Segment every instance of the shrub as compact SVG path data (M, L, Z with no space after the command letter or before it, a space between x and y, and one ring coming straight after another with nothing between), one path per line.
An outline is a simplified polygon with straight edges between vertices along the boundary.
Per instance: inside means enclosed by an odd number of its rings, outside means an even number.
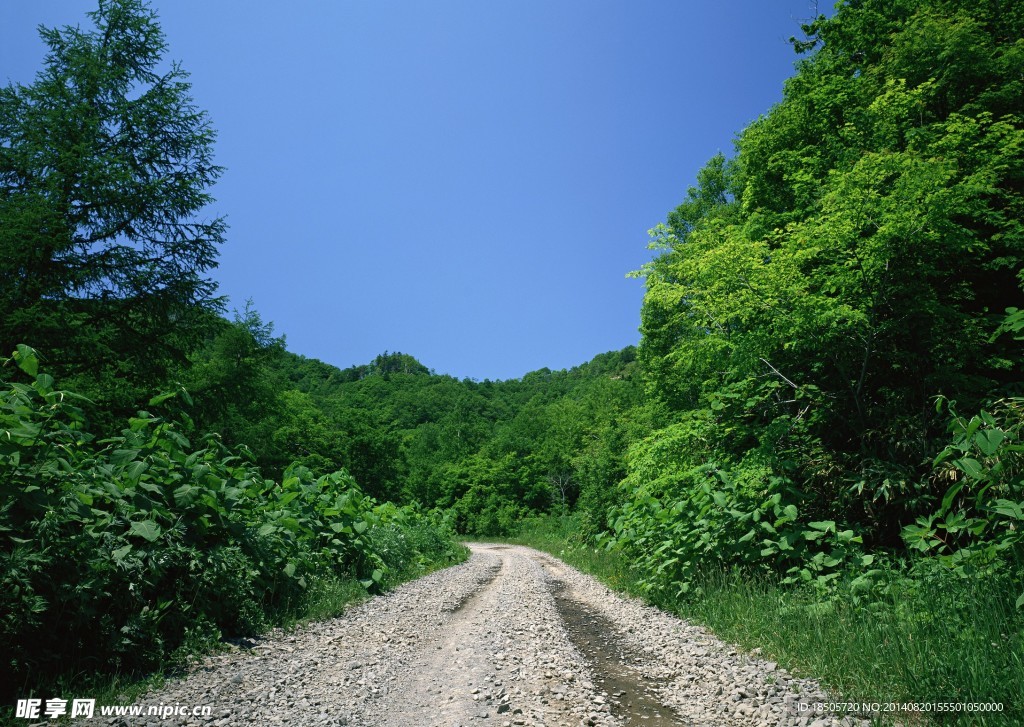
M450 563L458 557L447 521L413 507L379 503L365 494L345 470L317 477L307 467L292 465L279 483L263 478L249 450L227 448L216 435L205 436L194 446L188 438L189 420L140 411L118 437L96 442L87 431L75 394L55 389L53 379L40 371L36 352L21 345L5 367L16 364L28 382L0 380L0 615L0 684L38 683L71 669L138 671L163 665L185 646L216 635L232 636L255 632L301 610L309 598L310 583L358 578L369 591L379 589L387 574L412 572L433 562ZM148 406L166 409L175 401L189 402L183 390L154 397Z

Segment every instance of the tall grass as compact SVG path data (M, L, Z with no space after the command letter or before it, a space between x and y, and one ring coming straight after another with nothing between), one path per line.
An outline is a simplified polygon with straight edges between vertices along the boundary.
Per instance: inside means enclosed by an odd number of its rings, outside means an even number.
M928 702L1001 703L1005 711L1000 716L982 713L934 718L937 724L1020 724L1024 702L1024 635L1020 617L1009 594L990 583L967 584L939 575L916 575L893 579L892 587L866 604L854 605L845 597L825 599L808 590L795 590L735 573L717 573L704 577L699 596L657 604L709 627L723 638L748 648L759 647L795 672L817 677L847 700L866 702Z
M966 712L923 715L904 712L897 716L912 724L989 725L1020 725L1024 721L1024 614L1014 606L1015 593L1008 586L1011 579L993 575L966 580L929 561L895 565L884 582L858 604L843 584L827 594L783 585L737 572L716 571L703 574L695 591L682 597L648 593L645 598L658 607L706 626L723 639L747 649L757 649L795 674L817 678L837 697L850 701L888 703L1001 703L1003 712ZM639 596L638 575L621 554L593 548L579 534L578 523L572 517L527 520L522 531L509 541L535 547L558 557L620 591Z

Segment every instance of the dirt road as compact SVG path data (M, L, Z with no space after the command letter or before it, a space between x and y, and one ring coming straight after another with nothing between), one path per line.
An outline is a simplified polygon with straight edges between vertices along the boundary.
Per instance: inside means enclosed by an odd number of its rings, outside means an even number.
M170 724L219 725L279 724L374 727L488 726L669 725L853 725L799 708L826 698L814 682L791 678L776 665L739 652L702 629L615 594L591 578L540 552L516 546L474 544L468 562L433 574L352 609L342 617L250 642L236 652L209 658L189 676L147 696L142 705L212 706L210 717L114 717L111 725Z

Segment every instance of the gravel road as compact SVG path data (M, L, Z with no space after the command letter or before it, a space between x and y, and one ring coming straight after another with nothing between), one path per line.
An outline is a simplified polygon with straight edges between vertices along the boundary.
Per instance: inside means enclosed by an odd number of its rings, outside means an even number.
M288 632L274 632L229 653L208 657L186 677L146 696L141 705L212 706L211 716L106 718L109 725L246 725L250 724L373 727L599 726L732 725L853 725L855 721L799 711L799 704L825 701L826 696L815 682L793 678L775 664L738 651L704 630L612 592L592 578L541 552L517 546L473 544L469 561L432 574L352 608L341 617Z

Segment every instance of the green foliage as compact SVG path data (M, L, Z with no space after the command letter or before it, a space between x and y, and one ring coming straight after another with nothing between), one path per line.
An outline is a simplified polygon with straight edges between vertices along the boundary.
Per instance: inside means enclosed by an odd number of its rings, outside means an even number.
M593 534L605 530L608 506L619 498L616 485L625 472L624 457L629 444L649 430L653 410L642 409L639 381L634 377L635 349L598 355L593 361L568 371L538 371L517 380L482 383L433 374L406 354L383 354L372 364L342 371L320 362L288 354L268 357L260 378L277 393L249 418L248 427L220 426L226 433L246 432L238 438L260 453L260 462L272 470L294 460L323 470L343 466L354 474L367 492L378 497L452 509L454 526L462 533L494 535L513 531L522 516L571 508L581 500L590 513L587 524ZM199 372L197 384L202 392L203 372ZM259 432L269 432L269 438L260 440Z
M960 716L963 724L1018 724L1023 676L1019 653L1024 625L1024 483L1022 479L1024 280L1024 95L1023 12L993 3L867 1L841 4L833 18L814 21L797 50L818 49L787 83L783 100L739 135L734 158L714 157L667 221L651 230L651 247L661 254L639 272L647 280L638 357L647 395L663 409L658 425L628 448L619 499L610 501L614 530L602 538L609 558L623 557L628 589L820 678L852 700L1002 701L1006 716Z
M871 558L862 554L861 536L831 520L813 520L803 508L807 498L791 482L772 473L771 463L754 451L737 463L702 462L715 430L711 417L695 417L658 432L634 447L630 454L630 471L622 486L629 494L614 523L615 533L603 539L607 546L622 549L636 565L640 583L646 591L679 594L689 592L702 573L737 567L751 573L785 573L785 583L811 582L824 591L851 563L869 563Z
M909 547L932 555L964 577L1000 568L1003 562L1024 563L1024 399L1015 397L995 402L990 411L983 410L969 419L958 416L953 405L940 399L937 406L946 405L950 411L952 442L936 457L934 479L949 485L937 510L904 528L904 537ZM1024 579L1019 573L1015 582L1018 590L1024 589ZM1015 602L1018 607L1024 606L1024 592Z
M1020 487L1017 445L1022 349L1020 333L1019 308L998 314L1020 300L1024 258L1024 105L1020 77L1024 15L984 3L868 1L842 4L833 18L815 20L801 49L818 48L786 85L783 101L738 135L735 158L713 157L667 222L650 232L659 256L640 271L647 281L639 356L648 393L667 407L670 421L630 451L615 536L610 539L636 558L648 588L686 591L703 569L738 568L812 583L826 591L851 566L865 589L880 574L870 563L876 550L911 545L954 565L1020 563ZM944 419L930 405L935 396L947 397L980 414L969 422L955 417L953 444L945 445Z
M436 562L451 562L459 556L444 518L369 498L345 470L318 477L301 464L289 468L280 483L263 478L247 448L230 449L212 434L191 445L186 424L142 410L119 436L96 442L85 429L75 394L57 390L32 349L21 345L4 366L20 368L27 383L4 379L0 396L0 601L4 684L47 678L75 666L133 671L166 663L200 631L233 635L254 632L303 608L310 595L310 583L356 577L371 591ZM148 404L154 410L189 396L184 390L155 397ZM393 543L405 543L399 553Z
M63 375L79 374L77 383L111 407L125 410L182 359L221 303L213 297L216 285L203 275L216 264L217 248L227 230L223 219L203 220L199 215L212 200L208 190L222 172L213 162L213 132L206 114L194 106L186 74L178 64L165 64L166 43L153 11L140 0L109 0L89 15L95 28L39 29L48 50L44 68L31 85L12 84L0 90L0 311L0 343L8 352L19 340L52 353Z
M273 372L274 364L285 356L284 338L273 336L273 324L264 322L250 299L242 311L235 310L233 322L219 320L208 338L190 354L188 364L178 372L177 379L190 393L195 404L188 411L203 431L217 432L228 445L247 444L258 456L259 463L265 467L272 458L270 428L273 424L275 411L290 408L280 401L280 382ZM277 472L281 471L292 459L283 462L276 458Z

